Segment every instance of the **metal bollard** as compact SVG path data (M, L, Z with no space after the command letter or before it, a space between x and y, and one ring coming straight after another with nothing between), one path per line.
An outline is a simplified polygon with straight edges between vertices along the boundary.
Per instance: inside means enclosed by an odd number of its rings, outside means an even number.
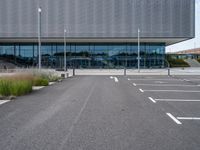
M170 76L170 68L168 68L168 76Z
M75 76L75 68L73 68L73 76Z
M124 76L126 76L126 68L124 68Z

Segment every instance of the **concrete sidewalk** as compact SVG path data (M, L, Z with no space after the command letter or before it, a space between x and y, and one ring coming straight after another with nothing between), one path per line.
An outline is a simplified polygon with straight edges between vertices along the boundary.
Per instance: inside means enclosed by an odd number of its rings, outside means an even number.
M124 75L124 69L76 69L75 73L77 74L75 75ZM168 75L168 69L141 69L139 73L137 69L127 69L126 72L127 75ZM200 75L200 69L198 68L171 68L170 70L170 74L173 75Z
M124 69L75 69L75 75L124 75ZM166 68L164 69L141 69L139 73L137 69L127 69L126 72L127 75L168 75L168 69ZM187 68L170 68L170 75L200 75L200 69L195 67L191 67ZM17 70L12 72L12 73L6 72L2 73L1 71L0 76L5 75L11 75L14 73L19 72L25 72L30 71L28 70L30 69L17 69ZM53 69L42 69L42 71L45 71L50 72L59 76L62 76L60 75L66 72L61 71L56 71ZM68 69L67 73L69 74L69 77L73 75L73 69ZM30 70L31 71L31 68Z

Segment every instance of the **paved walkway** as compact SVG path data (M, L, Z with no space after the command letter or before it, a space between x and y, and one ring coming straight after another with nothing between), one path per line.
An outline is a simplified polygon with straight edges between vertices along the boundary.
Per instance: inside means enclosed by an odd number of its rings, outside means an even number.
M76 69L76 75L124 75L124 69ZM168 69L141 69L139 73L137 69L127 69L126 74L129 75L168 75ZM200 75L200 69L198 68L194 68L188 67L190 68L171 68L170 70L170 74L173 75Z

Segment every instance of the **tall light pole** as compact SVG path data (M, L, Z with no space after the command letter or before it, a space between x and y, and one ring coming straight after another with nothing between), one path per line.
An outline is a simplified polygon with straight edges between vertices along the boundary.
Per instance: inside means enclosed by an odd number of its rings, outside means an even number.
M41 14L42 10L40 6L38 9L38 65L40 71L41 69Z
M66 71L66 34L67 30L65 28L64 30L64 71Z
M137 56L138 62L138 74L140 71L140 29L138 27L138 58Z

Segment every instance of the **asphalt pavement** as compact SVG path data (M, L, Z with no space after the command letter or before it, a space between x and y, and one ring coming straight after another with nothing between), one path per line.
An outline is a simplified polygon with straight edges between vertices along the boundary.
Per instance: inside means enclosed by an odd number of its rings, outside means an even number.
M26 96L19 97L15 100L0 105L0 149L3 150L180 150L199 150L200 144L200 76L157 76L76 76L55 84L36 91Z

